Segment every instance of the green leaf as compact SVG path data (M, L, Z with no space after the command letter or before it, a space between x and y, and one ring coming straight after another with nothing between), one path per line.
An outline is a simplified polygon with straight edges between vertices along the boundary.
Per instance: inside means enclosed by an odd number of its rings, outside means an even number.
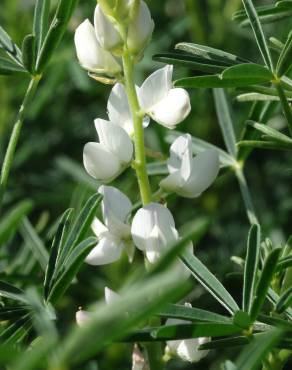
M247 147L263 149L280 150L292 150L292 148L290 144L289 145L275 141L264 141L250 140L246 140L244 141L240 141L236 144L240 147Z
M73 209L67 209L62 216L57 229L56 234L53 240L52 246L51 246L49 259L46 271L44 285L44 298L47 299L49 294L52 282L53 274L54 274L58 251L61 247L64 242L64 239L66 235L67 230L69 226L69 221L72 214Z
M49 256L47 251L42 240L41 240L33 226L27 218L26 217L21 221L20 231L23 237L27 244L27 245L31 250L36 259L39 263L43 270L45 272L46 268L48 262Z
M192 145L193 151L196 155L197 154L207 149L212 149L217 151L219 155L219 158L221 167L228 167L233 166L236 164L233 158L225 151L218 147L198 138L192 136ZM175 130L173 130L166 133L165 139L167 143L172 144L175 139L180 136L184 134L183 133Z
M279 300L276 305L275 310L277 312L281 314L282 313L288 308L292 305L292 287L290 287L281 295Z
M265 358L270 351L277 345L281 338L283 333L279 330L270 330L263 334L259 334L244 350L237 359L236 364L238 370L256 370L260 364Z
M30 34L25 37L22 44L22 58L23 64L26 69L29 73L33 75L35 71L36 53L36 41L35 36Z
M240 328L245 329L249 329L252 323L249 316L246 312L240 310L236 312L233 317L233 324Z
M287 257L280 259L277 265L277 271L280 271L286 269L290 267L292 267L292 256L287 256Z
M237 154L236 140L234 131L233 124L230 111L225 93L223 89L214 89L213 94L215 102L215 106L218 119L222 134L223 134L224 141L229 153L232 157L236 158Z
M257 43L262 56L264 61L266 65L270 70L271 71L273 71L273 63L269 48L268 47L264 33L259 19L256 11L253 4L252 0L242 0L244 7L251 24L255 37Z
M157 313L160 317L180 319L182 320L198 322L226 323L231 323L231 319L228 317L208 311L196 308L189 307L182 305L172 304L168 304L161 310Z
M0 342L4 342L6 344L15 344L20 341L27 335L28 331L31 327L30 319L28 314L26 314L26 315L22 317L15 322L8 326L5 330L1 332L0 337Z
M36 39L36 44L37 52L40 50L48 30L50 7L51 0L36 0L34 15L33 28L33 34L35 35Z
M253 302L255 294L255 290L259 259L260 251L261 233L261 229L259 224L253 224L250 229L249 232L247 244L247 249L245 265L244 273L243 296L243 310L246 312L250 312L252 302Z
M269 288L267 297L272 303L275 307L280 298L276 292L271 288ZM284 313L289 319L290 320L292 320L292 308L289 307L288 309L287 307Z
M277 63L276 70L277 76L281 76L288 72L292 64L292 32L290 32L288 36L287 40L281 53Z
M249 339L245 336L239 336L235 337L231 337L222 339L213 340L209 342L200 345L198 349L200 350L204 350L217 349L224 348L226 349L234 347L241 346L245 345L249 343Z
M14 300L22 302L26 304L27 302L24 295L24 291L10 284L3 281L0 281L0 296Z
M0 310L0 321L4 321L14 319L14 320L24 316L27 312L27 307L23 306L13 306L11 307L1 307ZM0 284L1 286L1 281Z
M281 252L281 248L275 248L269 255L266 260L257 285L256 290L255 297L252 303L249 313L252 321L256 320L257 317L263 305L266 298L267 293L275 272L278 260Z
M233 324L221 323L197 323L195 324L184 324L168 325L157 328L151 330L151 335L155 340L164 341L182 339L196 338L203 337L217 337L230 335L238 333L242 330Z
M64 262L64 265L62 269L59 273L59 277L56 281L52 287L47 300L53 304L57 302L68 288L81 267L86 257L89 253L97 244L97 238L91 237L78 244Z
M230 67L224 70L220 76L224 80L234 80L239 82L243 80L243 85L247 85L244 83L245 81L250 84L248 85L260 83L269 82L274 78L273 74L265 67L261 65L257 64L250 63L246 63Z
M292 139L286 135L266 125L252 121L248 120L250 121L245 122L249 125L268 136L268 139L272 138L271 139L279 142L280 143L288 144L292 145Z
M280 101L280 98L277 96L268 95L254 92L250 92L252 93L248 93L237 95L236 100L239 102L245 102L264 101Z
M292 322L287 320L282 319L280 318L261 314L258 318L260 322L262 322L271 326L274 326L280 329L282 329L286 331L292 331ZM283 311L282 313L286 310L287 306Z
M5 58L0 57L0 75L10 75L18 73L26 73L25 69L18 65Z
M231 313L235 312L240 309L237 304L229 293L225 288L200 260L189 251L185 251L182 255L181 258L185 265L191 272L197 281L198 280L217 300L217 301Z
M59 273L59 269L63 266L65 259L69 256L71 252L75 247L78 244L83 240L91 226L93 220L96 214L97 209L103 197L99 194L95 194L90 197L82 209L76 220L73 225L65 242L61 246L58 253L56 265L56 274L54 274L54 279Z
M22 57L20 49L18 47L12 40L5 30L0 26L0 48L4 49L5 52L15 61L17 65L22 66Z
M19 203L6 213L3 217L3 219L0 224L0 246L1 246L6 243L11 236L15 233L24 217L30 212L33 206L32 202L28 200Z
M292 11L292 1L290 0L280 0L282 1L277 1L276 3L276 7L281 8L287 9L291 9Z
M218 65L214 64L212 60L208 63L208 59L197 56L191 56L187 54L171 53L165 54L158 54L153 56L153 60L159 61L167 64L171 64L179 66L188 67L188 68L202 72L213 73L220 73L225 67L225 65Z
M201 57L213 61L226 65L226 66L241 63L249 63L249 61L237 56L221 50L210 47L205 45L201 45L192 43L178 43L175 48Z
M57 9L53 20L51 24L48 32L45 38L41 49L38 55L36 70L38 74L42 72L48 63L51 57L55 50L58 46L66 30L68 23L75 8L78 0L59 0Z

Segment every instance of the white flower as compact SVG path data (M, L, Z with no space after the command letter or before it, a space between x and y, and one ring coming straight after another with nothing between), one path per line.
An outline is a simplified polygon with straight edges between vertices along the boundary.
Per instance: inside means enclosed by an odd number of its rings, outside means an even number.
M77 325L81 327L82 326L88 322L92 316L92 313L81 309L79 309L76 313L76 315L75 316Z
M100 6L101 5L97 5L95 9L94 18L94 24L95 28L96 36L102 48L110 51L113 50L122 48L123 43L122 39L118 31L113 24L113 20L109 19L109 17L105 15Z
M130 226L127 222L131 211L132 205L129 199L124 194L114 187L108 186L101 186L98 191L103 195L102 208L103 218L104 224L95 218L92 224L92 228L99 241L96 247L94 247L85 260L89 265L103 265L118 261L124 248L128 254L131 260L133 257L134 248L130 238L131 236Z
M105 182L109 182L119 175L131 162L133 154L133 145L130 138L122 128L110 122L100 119L95 119L95 125L99 139L99 143L94 142L90 142L85 145L83 153L83 161L86 171L93 177L98 180Z
M116 302L120 299L120 295L114 291L107 287L105 287L104 292L105 300L106 304L111 304Z
M151 37L154 27L154 23L151 17L151 14L147 5L144 1L140 1L139 7L137 13L130 23L128 28L127 41L127 45L130 52L134 54L140 54L143 50L147 44Z
M180 340L167 341L167 352L170 352L170 354L175 355L181 358L182 360L194 363L199 361L207 355L209 351L207 350L198 350L199 345L209 342L211 338L204 337L200 337L200 338ZM187 321L176 319L168 319L164 325L169 325L186 324L190 322ZM192 307L190 303L186 303L185 306Z
M170 129L174 129L176 125L183 121L188 115L191 109L189 96L186 90L179 88L172 88L172 80L173 66L168 65L163 68L156 71L146 79L139 90L139 98L142 109L155 121Z
M82 67L88 70L88 71L100 74L113 75L120 73L122 69L120 65L117 61L112 54L102 48L99 43L96 36L95 31L93 26L87 18L83 23L79 25L75 32L74 40L78 59Z
M197 197L211 185L217 176L219 171L219 157L216 150L210 149L201 152L194 157L193 158L191 136L188 134L178 137L172 144L170 150L170 157L167 164L170 175L160 182L160 186L165 190L169 192L175 192L183 197L192 198Z
M131 136L134 134L133 120L124 86L120 83L116 83L112 89L108 101L107 106L108 114L110 121L120 126ZM149 117L145 116L143 123L143 127L147 127L149 123Z

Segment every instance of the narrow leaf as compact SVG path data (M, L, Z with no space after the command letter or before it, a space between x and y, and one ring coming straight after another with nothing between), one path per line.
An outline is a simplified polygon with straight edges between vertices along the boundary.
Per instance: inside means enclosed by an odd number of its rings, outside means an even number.
M280 150L292 150L292 146L287 144L282 143L275 141L266 141L250 140L246 140L244 141L240 141L236 144L240 147L247 147L263 149Z
M19 65L15 63L14 63L9 60L5 58L0 57L0 75L10 75L18 73L26 73L25 69Z
M275 310L279 313L281 314L282 313L288 308L292 305L292 287L290 287L281 295L279 300L276 305Z
M50 9L50 5L51 1L49 0L36 0L33 25L33 32L36 38L36 42L37 52L41 49L42 44L48 30L49 17Z
M0 296L7 298L25 303L27 303L27 301L25 298L24 293L25 292L20 289L10 284L3 281L0 281Z
M249 84L255 83L266 82L270 82L274 77L272 73L265 67L258 64L249 63L245 63L230 67L224 70L220 76L224 80L228 80L249 81ZM251 82L256 81L258 82Z
M260 226L257 224L253 224L250 229L248 237L247 245L247 249L244 273L243 296L243 310L250 313L251 305L254 299L256 282L260 252L261 232Z
M252 121L247 121L246 123L251 126L263 133L267 135L274 140L281 142L292 145L292 139L286 135L283 134L277 130L274 129L266 125L262 124Z
M231 313L233 313L239 309L237 304L229 293L225 288L219 281L207 268L198 258L191 253L186 251L182 254L181 258L185 265L191 272L197 281L198 280L217 300L217 301Z
M23 64L26 69L30 74L34 74L35 70L36 52L36 40L34 35L27 35L24 39L22 45L22 58Z
M288 72L292 64L292 32L289 33L289 34L286 42L278 60L276 68L276 72L279 77L283 75Z
M4 49L4 50L18 65L22 66L22 57L20 49L18 47L12 40L5 30L0 26L0 48Z

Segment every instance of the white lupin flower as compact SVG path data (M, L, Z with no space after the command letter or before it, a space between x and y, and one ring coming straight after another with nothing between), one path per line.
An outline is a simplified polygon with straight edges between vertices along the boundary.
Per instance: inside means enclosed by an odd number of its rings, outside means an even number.
M131 162L133 154L133 145L131 140L127 133L122 128L111 122L100 119L95 119L95 126L99 139L98 143L94 142L90 142L85 145L83 153L83 161L85 169L89 174L96 179L105 182L109 182L119 175Z
M134 248L130 239L131 235L131 231L130 226L127 222L131 211L132 205L129 199L124 194L114 187L108 186L101 186L98 191L103 195L102 209L104 224L96 218L94 220L92 224L92 229L99 240L98 244L88 255L85 260L89 265L102 265L111 263L117 261L121 256L123 250L125 249L131 260Z
M199 345L209 342L211 338L204 337L200 337L200 338L180 340L167 341L167 350L170 354L175 355L181 358L182 360L194 363L199 361L207 355L209 351L207 350L198 350ZM175 319L168 319L164 325L169 325L186 324L191 322L183 320ZM185 306L192 307L192 305L186 302Z
M160 184L161 188L169 192L175 192L183 197L192 198L197 197L211 185L218 175L219 169L219 159L218 152L212 149L208 149L199 153L194 157L192 151L192 142L190 134L185 134L176 139L171 146L170 151L170 157L167 163L170 175L161 181Z
M191 110L190 99L187 91L181 88L172 88L172 80L173 66L168 65L163 68L156 71L146 79L139 90L139 98L142 109L155 121L164 126L170 129L174 129L176 125L183 121L187 117Z
M154 23L151 17L151 14L147 5L144 1L140 1L138 11L134 18L130 23L128 28L127 41L127 45L130 52L134 54L140 54L143 50L147 44L150 39L153 32L154 27Z
M88 71L100 74L113 75L120 73L122 70L121 65L117 61L112 54L102 48L99 43L96 36L95 30L93 26L87 18L84 22L77 27L74 38L77 56L82 67L88 70Z
M145 252L147 258L150 263L155 263L168 246L178 238L178 234L175 225L173 217L170 211L162 205L157 203L150 203L137 211L137 212L133 219L131 231L133 240L138 249Z
M131 136L134 134L133 118L130 109L126 92L124 87L121 83L116 83L113 87L110 94L107 105L108 114L110 121L120 126ZM149 125L149 117L145 116L143 122L143 126L146 127Z
M92 316L92 313L81 309L80 309L76 312L75 317L77 325L81 327L82 326L88 322Z
M120 299L120 295L114 291L107 287L105 287L104 292L105 300L106 304L111 304L116 302Z
M97 38L101 47L107 50L111 51L122 47L123 43L121 36L117 30L114 26L112 21L106 16L98 4L95 9L94 18L94 25Z

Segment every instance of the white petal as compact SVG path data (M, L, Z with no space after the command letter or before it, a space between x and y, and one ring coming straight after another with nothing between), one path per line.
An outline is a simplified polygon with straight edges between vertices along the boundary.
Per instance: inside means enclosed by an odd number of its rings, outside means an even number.
M95 217L91 225L91 227L95 235L100 239L105 236L108 235L109 231L105 226L99 219Z
M103 217L105 223L110 232L114 235L120 238L128 238L130 235L130 226L126 223L127 219L131 212L132 204L128 197L116 188L109 186L101 186L98 190L99 193L103 195L102 207Z
M85 262L91 265L102 265L112 263L116 261L120 258L122 251L122 247L120 241L119 241L114 238L108 237L103 237L94 249L91 251L87 257L86 256Z
M76 323L80 326L82 326L88 322L92 316L92 313L89 312L84 310L78 310L76 313L75 318L76 316Z
M177 236L175 228L174 220L172 215L168 209L160 204L156 203L150 203L150 204L138 210L132 221L132 227L131 231L134 243L142 251L146 250L150 248L149 237L153 243L154 234L158 232L154 228L158 228L159 232L159 237L158 241L164 244L168 244L175 240ZM157 244L155 244L155 248L157 249Z
M159 186L167 192L171 193L174 192L175 192L182 187L182 180L181 176L180 171L177 171L172 173L164 179L160 181Z
M127 133L120 127L111 122L101 119L95 119L95 125L99 138L100 143L110 152L123 164L127 165L131 161L133 153L133 145L131 140Z
M117 176L121 171L121 164L118 158L107 150L99 143L88 142L84 147L83 156L83 160L84 166L89 175L93 177L98 180L107 182Z
M135 18L130 24L128 29L127 44L128 47L131 52L139 54L144 49L148 42L152 34L154 27L154 23L151 17L151 14L148 7L144 1L140 1L139 11Z
M153 120L162 125L170 129L173 129L188 116L191 110L190 99L187 91L181 88L170 89L166 96L156 104L146 110L147 114L149 114Z
M192 339L182 340L177 349L177 353L178 355L182 360L194 363L199 361L207 355L209 351L207 350L199 351L198 349L199 345L207 342L211 340L208 338L195 338L197 339Z
M132 116L128 102L128 99L123 85L117 82L112 89L109 97L107 106L109 119L113 123L120 126L131 136L134 134L134 128ZM143 127L148 127L150 119L146 116L143 121ZM136 87L138 92L139 87Z
M107 287L105 287L104 292L105 298L105 302L108 304L110 304L114 303L120 299L120 295L118 294L114 291Z
M165 67L158 70L153 73L146 79L142 85L139 90L139 98L141 106L144 110L148 112L154 106L159 102L166 97L172 87L172 78L173 66L167 64Z
M192 164L191 176L187 181L182 187L180 191L180 194L187 197L196 197L200 195L204 191L213 183L217 176L219 171L219 158L217 150L210 149L200 153L193 159Z
M114 27L113 23L110 20L103 12L98 4L95 9L94 18L94 25L97 39L102 48L108 50L112 50L116 48L121 47L123 42L119 33Z
M99 44L96 37L94 28L88 19L79 25L75 32L74 40L77 54L80 64L86 69L93 72L100 73L114 74L121 71L121 67L114 57L108 52L102 49Z

